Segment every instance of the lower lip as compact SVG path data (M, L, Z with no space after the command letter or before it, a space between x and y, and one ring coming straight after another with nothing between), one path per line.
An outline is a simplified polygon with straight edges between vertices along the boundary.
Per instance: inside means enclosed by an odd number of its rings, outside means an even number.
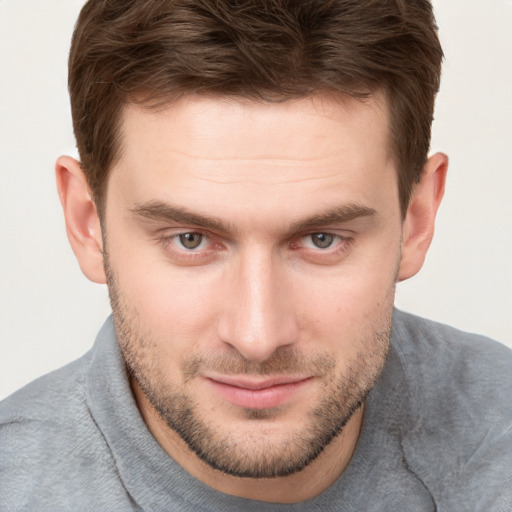
M214 389L221 397L234 405L245 408L252 409L265 409L274 408L282 405L291 400L296 393L308 383L312 379L306 379L295 382L277 385L262 389L248 389L226 384L210 379L206 379Z

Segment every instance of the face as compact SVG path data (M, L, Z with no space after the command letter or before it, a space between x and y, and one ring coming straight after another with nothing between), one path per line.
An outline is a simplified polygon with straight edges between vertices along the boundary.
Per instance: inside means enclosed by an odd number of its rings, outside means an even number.
M164 419L169 438L176 438L212 467L234 476L270 477L295 473L316 458L341 430L362 403L382 368L389 340L395 284L400 257L401 222L395 166L388 152L387 108L379 95L365 102L320 96L274 104L203 97L185 98L156 113L131 105L123 112L123 151L109 178L104 224L106 267L118 339L135 380L134 385L141 408L153 408Z

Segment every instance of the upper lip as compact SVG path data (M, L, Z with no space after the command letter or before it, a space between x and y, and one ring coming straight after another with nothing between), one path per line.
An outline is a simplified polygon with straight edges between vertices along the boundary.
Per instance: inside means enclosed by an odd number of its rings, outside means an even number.
M205 375L206 378L218 383L250 390L260 390L276 386L297 383L306 380L311 377L305 376L274 376L263 379L245 376L213 375Z

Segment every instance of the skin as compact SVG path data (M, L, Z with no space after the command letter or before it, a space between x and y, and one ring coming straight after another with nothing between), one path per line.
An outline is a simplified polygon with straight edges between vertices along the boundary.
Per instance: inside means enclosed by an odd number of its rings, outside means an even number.
M400 216L396 167L388 149L388 113L385 99L378 94L363 103L355 99L323 95L275 104L203 96L186 97L155 113L133 105L125 106L122 125L123 147L120 159L111 170L102 225L77 161L62 156L57 163L57 181L69 238L85 275L95 282L108 282L120 344L135 375L132 385L137 404L151 432L167 452L191 474L220 491L248 498L285 503L305 500L321 493L343 472L355 450L364 412L358 403L380 373L387 349L396 281L409 278L420 269L432 237L435 215L443 194L447 160L441 153L429 158L421 184L416 185L405 219ZM183 408L193 415L203 447L216 462L206 461L172 423L183 417ZM338 434L301 465L297 461L322 434L337 428ZM274 397L283 389L271 379L294 381L279 400Z

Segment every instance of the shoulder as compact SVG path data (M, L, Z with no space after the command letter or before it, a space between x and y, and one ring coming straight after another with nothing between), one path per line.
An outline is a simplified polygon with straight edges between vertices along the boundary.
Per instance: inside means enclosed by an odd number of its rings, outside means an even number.
M98 467L112 466L111 456L100 433L96 428L88 407L84 389L85 376L90 359L90 352L80 359L64 367L34 381L0 402L0 480L2 484L2 492L0 496L0 510L70 510L79 503L93 503L92 496L87 497L85 493L92 487L98 490L107 483L103 472L97 471Z
M468 499L467 506L474 510L503 510L512 505L512 491L503 491L512 477L512 351L504 345L484 337L463 332L447 326L400 312L396 312L393 328L393 346L400 360L406 379L406 390L410 415L403 445L408 465L424 482L438 502L455 508Z
M79 433L78 425L87 425L87 410L82 389L84 369L87 360L87 356L36 380L14 393L0 403L0 473L4 488L9 490L1 499L13 499L18 507L23 501L18 494L28 495L32 494L36 482L46 481L52 472L59 472L58 468L62 460L70 457L70 452L76 449L76 440Z
M490 365L504 368L512 362L512 350L504 345L487 337L462 331L446 325L403 312L395 310L393 326L394 341L400 353L418 363L425 363L423 356L430 354L438 359L441 355L448 359L439 362L443 364L456 365L466 362L473 367ZM475 356L480 356L476 360Z
M393 324L393 344L405 366L406 370L414 372L414 379L427 382L437 388L436 384L454 386L457 396L464 392L475 395L475 399L488 391L487 385L494 387L498 382L503 387L512 386L512 350L498 342L483 336L467 333L445 325L402 312L396 311ZM422 370L421 374L416 373L418 369Z
M61 368L39 378L30 383L0 402L0 424L2 428L7 428L11 425L16 425L37 421L62 423L71 418L75 412L74 408L83 401L83 383L85 370L91 354L87 354L81 358Z
M417 414L421 414L428 406L428 412L434 422L456 420L461 415L467 423L472 422L476 426L490 420L510 420L512 416L512 350L502 344L483 336L463 332L448 326L401 312L396 312L393 324L392 346L400 359L407 382L409 395L418 406ZM471 411L479 412L471 415Z

